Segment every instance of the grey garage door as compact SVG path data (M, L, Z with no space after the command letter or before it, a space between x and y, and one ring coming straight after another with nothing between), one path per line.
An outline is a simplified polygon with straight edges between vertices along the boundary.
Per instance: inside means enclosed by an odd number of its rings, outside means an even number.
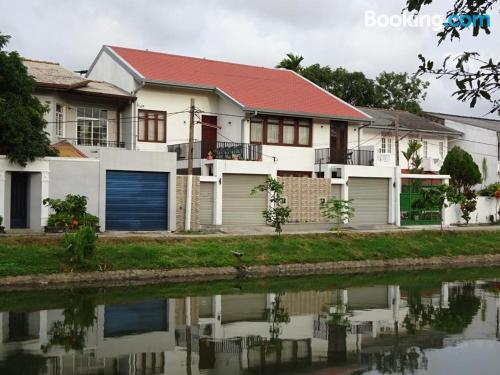
M213 224L214 190L214 183L210 182L200 182L200 224Z
M353 199L353 206L355 209L354 216L351 220L351 224L359 225L380 224L388 224L389 194L389 180L384 178L349 178L348 182L349 192L349 199Z
M265 224L264 220L261 212L267 208L267 193L263 192L259 192L255 195L251 195L251 189L256 186L265 182L266 175L246 175L224 174L222 184L222 221L224 225Z
M106 176L106 230L138 230L142 231L153 230L167 230L168 204L168 173L125 171L107 171Z

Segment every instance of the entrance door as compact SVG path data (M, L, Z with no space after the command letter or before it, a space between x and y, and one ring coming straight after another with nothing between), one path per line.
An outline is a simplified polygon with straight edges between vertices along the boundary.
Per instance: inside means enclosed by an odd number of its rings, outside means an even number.
M201 157L205 159L210 151L214 155L216 150L217 136L217 128L215 127L217 124L217 117L213 116L203 115L202 118L202 153Z
M27 228L27 224L28 192L28 173L23 173L15 172L11 174L11 228Z
M330 164L346 164L347 148L347 122L337 121L331 121L330 128Z

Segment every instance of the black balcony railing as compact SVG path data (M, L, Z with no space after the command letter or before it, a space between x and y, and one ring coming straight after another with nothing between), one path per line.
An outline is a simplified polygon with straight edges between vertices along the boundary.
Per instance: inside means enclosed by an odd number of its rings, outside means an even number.
M193 159L215 159L234 160L257 161L262 160L262 145L258 144L211 141L198 141L193 143ZM189 143L181 143L183 144L168 145L168 152L176 152L178 160L188 160Z
M85 139L67 138L63 138L67 141L73 144L73 145L88 146L102 147L121 148L125 148L125 142L110 141L93 139Z
M331 164L354 165L359 165L370 166L374 165L374 152L370 150L364 150L354 149L346 150L342 152L338 152L337 150L329 148L324 148L320 149L315 149L315 164Z

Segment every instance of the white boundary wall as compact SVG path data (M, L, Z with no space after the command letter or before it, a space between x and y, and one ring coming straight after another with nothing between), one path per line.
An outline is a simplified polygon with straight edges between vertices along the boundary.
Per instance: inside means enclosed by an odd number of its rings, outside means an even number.
M470 224L489 224L491 214L495 219L499 219L498 212L500 208L500 200L493 198L481 196L477 198L477 209L471 215ZM459 205L453 205L445 210L445 223L449 225L452 224L463 224L466 222L461 218L462 214Z

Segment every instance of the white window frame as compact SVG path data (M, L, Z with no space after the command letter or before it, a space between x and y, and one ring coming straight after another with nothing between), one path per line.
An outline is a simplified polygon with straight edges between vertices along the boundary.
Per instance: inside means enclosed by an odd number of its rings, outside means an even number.
M65 116L65 108L63 105L56 103L55 106L55 133L56 137L60 138L64 138L65 136L65 124L64 120ZM61 111L56 110L59 106L61 110Z
M80 144L79 142L78 125L80 120L85 121L92 121L91 130L91 135L90 144L86 144L84 143L80 145L85 146L94 146L94 121L99 121L102 119L93 117L79 116L78 113L79 109L83 109L85 114L85 109L91 109L93 114L93 110L105 111L107 112L106 121L106 138L104 147L108 147L109 127L109 110L105 108L93 107L83 106L77 108L76 127L77 125L76 134L76 144ZM101 146L100 144L96 146Z
M439 150L439 155L441 159L444 159L444 141L440 141L438 144Z
M424 159L427 159L428 157L428 142L429 141L425 140L421 143L423 143L423 155Z

